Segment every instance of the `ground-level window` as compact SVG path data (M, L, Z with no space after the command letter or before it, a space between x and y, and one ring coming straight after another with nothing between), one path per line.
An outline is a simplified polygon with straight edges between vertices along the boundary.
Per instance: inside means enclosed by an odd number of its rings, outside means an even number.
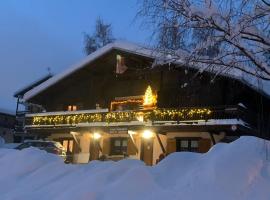
M111 138L111 155L122 155L127 154L127 149L128 139L124 137L120 137L122 138Z
M199 139L197 138L176 138L176 151L179 152L183 151L194 152L198 152L199 144Z
M68 153L73 153L74 149L74 139L66 138L61 138L56 140L54 140L61 143L64 148L67 152Z
M73 147L74 143L73 139L71 140L63 140L62 144L63 146L67 151L72 153L73 151Z

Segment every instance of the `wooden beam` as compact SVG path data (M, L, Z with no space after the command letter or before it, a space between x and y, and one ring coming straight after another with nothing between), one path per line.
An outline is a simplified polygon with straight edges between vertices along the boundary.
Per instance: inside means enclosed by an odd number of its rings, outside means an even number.
M158 141L163 153L164 153L165 155L166 151L160 138L158 133L155 133L158 140Z
M99 150L103 155L103 151L101 147L100 142L98 139L96 142Z
M137 154L139 153L138 149L136 145L133 137L131 133L130 135L128 132L128 134L131 139L136 151L136 155Z
M211 139L211 140L214 146L216 143L215 139L213 133L213 132L209 132Z

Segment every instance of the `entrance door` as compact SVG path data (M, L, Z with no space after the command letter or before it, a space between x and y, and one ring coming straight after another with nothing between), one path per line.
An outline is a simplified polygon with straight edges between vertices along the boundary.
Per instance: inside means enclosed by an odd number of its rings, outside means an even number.
M95 140L91 139L90 144L90 161L94 160L98 160L99 158L100 147L99 140Z
M153 163L153 139L150 139L146 140L142 140L141 151L141 160L145 162L147 166L148 165L152 165Z

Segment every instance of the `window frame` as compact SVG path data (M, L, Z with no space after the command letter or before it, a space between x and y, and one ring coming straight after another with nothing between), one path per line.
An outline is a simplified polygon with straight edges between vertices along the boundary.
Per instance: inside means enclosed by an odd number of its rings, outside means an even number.
M176 152L199 152L199 140L202 138L198 137L177 137L175 138L176 140ZM182 147L182 143L180 142L185 141L189 142L187 147ZM192 147L192 145L191 145L193 141L196 141L198 145L196 146L198 147Z
M110 155L123 155L127 154L128 146L128 137L113 137L111 138L110 139ZM115 141L116 141L118 140L120 141L120 145L117 149L117 146L115 146ZM122 145L124 144L124 141L126 141L126 146Z

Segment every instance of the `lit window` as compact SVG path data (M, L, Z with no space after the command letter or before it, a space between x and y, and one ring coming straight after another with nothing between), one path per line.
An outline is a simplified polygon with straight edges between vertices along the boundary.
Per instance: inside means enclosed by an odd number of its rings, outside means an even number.
M75 105L69 105L68 107L68 111L77 111L77 106Z

